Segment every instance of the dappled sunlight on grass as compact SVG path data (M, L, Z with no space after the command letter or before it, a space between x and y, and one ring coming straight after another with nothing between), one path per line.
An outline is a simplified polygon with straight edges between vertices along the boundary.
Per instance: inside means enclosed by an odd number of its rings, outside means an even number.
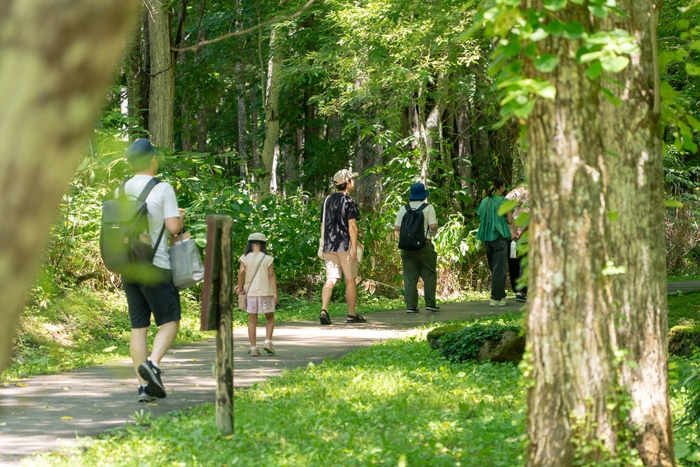
M379 465L394 466L405 456L407 466L455 466L464 465L515 466L523 464L524 389L518 385L519 371L514 365L504 364L449 363L429 348L423 336L391 341L353 352L339 360L288 372L264 384L235 392L235 434L229 439L217 433L213 407L209 405L157 419L147 428L135 426L118 431L116 437L98 440L81 455L75 451L34 460L29 465L137 465L142 462L151 465L249 465L302 466Z

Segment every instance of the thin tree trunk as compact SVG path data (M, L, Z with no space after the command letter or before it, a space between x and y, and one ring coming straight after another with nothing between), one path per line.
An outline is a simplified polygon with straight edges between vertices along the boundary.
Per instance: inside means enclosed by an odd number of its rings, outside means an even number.
M36 275L51 223L55 218L58 204L68 182L74 174L81 153L97 113L105 98L105 89L113 75L114 66L123 52L124 39L136 11L137 2L133 0L4 0L0 5L0 99L0 211L4 214L0 230L3 247L0 251L0 295L3 301L0 323L0 372L8 365L12 352L13 336L30 286Z
M618 156L606 155L610 185L607 196L610 211L617 212L620 220L611 224L611 257L615 264L626 268L627 273L615 276L613 283L613 295L619 304L616 312L622 316L616 328L620 348L630 353L627 358L638 363L636 367L628 365L622 366L622 384L626 386L634 405L630 413L629 425L637 427L635 445L646 466L674 466L674 452L667 375L667 313L666 264L664 224L664 182L660 98L658 68L657 24L662 5L660 0L620 0L617 5L627 14L627 18L614 17L602 22L606 29L625 29L639 40L640 53L632 55L630 66L620 74L610 77L628 84L626 89L614 87L624 105L616 107L607 101L602 101L599 114L601 128L608 130L601 133L604 149Z
M244 180L248 180L248 161L247 138L247 118L245 94L246 93L245 86L242 75L243 73L243 67L240 61L236 65L238 80L237 88L238 92L238 151L240 159L239 176Z
M528 303L528 343L531 349L533 385L528 394L528 466L570 466L575 458L586 465L597 465L609 457L620 458L636 446L646 466L674 466L671 421L666 383L665 308L662 175L655 54L651 46L656 12L652 1L625 0L617 5L629 15L623 26L642 40L642 57L633 58L631 68L622 75L628 86L623 105L615 108L602 101L598 84L586 78L586 65L579 64L574 57L580 43L552 36L540 43L540 52L556 54L560 65L547 77L557 90L556 100L537 99L528 127L531 203L529 268L531 297ZM561 22L577 21L595 30L587 7L570 3L556 14ZM610 261L628 268L628 272L613 278L604 272ZM624 349L639 366L622 362L617 357ZM635 406L628 415L626 401L630 396ZM611 223L609 215L615 210L621 220ZM543 9L543 0L537 0L534 9ZM610 23L602 22L603 28L612 29ZM606 153L616 149L617 158Z
M125 61L125 70L127 85L128 117L134 122L129 129L129 135L131 139L135 139L143 131L134 127L145 127L144 122L143 115L141 110L145 103L142 95L143 83L146 73L144 69L144 62L142 20L139 14L131 26L133 32L130 41L130 47L126 48Z
M207 143L208 135L207 107L205 103L202 102L200 91L197 88L197 102L199 106L199 109L196 115L197 135L197 152L203 153L208 151ZM200 28L198 35L198 41L202 41L206 39L206 31ZM206 1L202 0L200 9L203 11ZM194 62L197 63L197 55L200 50L195 51Z
M260 167L260 160L258 136L259 120L258 122L257 91L257 86L253 84L250 89L250 95L249 99L251 112L251 148L252 168L257 171ZM257 174L252 177L252 182L257 182Z
M152 144L173 149L174 137L173 133L175 77L174 55L171 49L171 13L164 0L146 0L149 14L149 29L151 64L151 78L149 116L149 128Z
M148 8L143 7L141 16L142 28L142 45L143 53L142 58L143 62L142 73L142 79L140 85L140 95L141 117L145 131L149 133L149 124L150 114L149 110L150 100L151 66L150 27L150 14Z
M277 169L273 165L275 153L279 152L278 143L280 126L279 115L280 76L282 60L282 56L275 39L277 30L273 28L270 40L270 58L268 64L268 73L265 108L265 137L261 157L261 168L263 172L263 177L260 184L260 189L263 196L267 194L274 193L273 185L276 190L277 181L273 179L273 170Z
M455 122L457 134L456 143L457 170L462 190L473 185L468 180L472 178L472 157L470 141L470 131L469 108L467 103L464 108L456 112L455 117Z

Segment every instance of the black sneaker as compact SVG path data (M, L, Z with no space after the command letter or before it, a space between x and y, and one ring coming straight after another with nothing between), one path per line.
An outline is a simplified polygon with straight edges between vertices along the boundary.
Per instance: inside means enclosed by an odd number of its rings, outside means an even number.
M407 308L406 311L408 313L419 313L419 310L416 308Z
M138 402L150 402L156 399L154 396L150 395L148 391L148 387L144 387L140 386L138 388Z
M165 398L166 396L165 390L161 378L161 370L150 361L146 361L138 367L138 372L141 377L148 382L148 392L149 394L158 398Z
M433 306L426 306L426 310L429 311L434 312L438 312L440 311L440 307L437 305Z

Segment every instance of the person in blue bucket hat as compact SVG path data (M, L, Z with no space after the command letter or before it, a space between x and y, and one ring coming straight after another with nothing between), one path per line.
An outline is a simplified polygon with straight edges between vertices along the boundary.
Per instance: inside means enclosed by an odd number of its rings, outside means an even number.
M436 272L437 254L432 239L436 234L438 227L435 208L427 202L429 192L423 183L416 183L411 186L409 196L409 202L399 210L395 223L395 231L399 233L399 243L403 267L404 295L407 313L418 313L418 295L417 286L419 277L423 279L426 310L434 312L441 311L436 302L437 270ZM406 237L412 237L417 234L417 240L409 241ZM414 232L415 228L421 230Z

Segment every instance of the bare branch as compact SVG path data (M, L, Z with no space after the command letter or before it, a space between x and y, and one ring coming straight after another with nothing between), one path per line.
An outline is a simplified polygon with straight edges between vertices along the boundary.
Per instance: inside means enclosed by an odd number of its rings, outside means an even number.
M301 9L289 16L280 16L274 17L257 25L238 31L236 31L208 40L201 41L194 45L185 48L171 47L171 50L178 52L178 53L190 50L196 51L202 46L217 42L234 36L240 36L259 29L273 23L289 20L298 17L302 14L313 4L315 0L308 0L306 4Z

